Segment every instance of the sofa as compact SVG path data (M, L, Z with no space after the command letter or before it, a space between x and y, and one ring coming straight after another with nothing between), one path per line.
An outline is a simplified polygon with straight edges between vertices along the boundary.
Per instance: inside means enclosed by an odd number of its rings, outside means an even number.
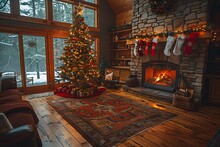
M39 120L31 105L30 105L28 101L22 100L22 98L16 85L16 78L7 76L5 77L0 77L1 78L0 87L0 146L3 147L15 147L13 146L20 147L41 147L42 143L40 137L38 133L37 126Z

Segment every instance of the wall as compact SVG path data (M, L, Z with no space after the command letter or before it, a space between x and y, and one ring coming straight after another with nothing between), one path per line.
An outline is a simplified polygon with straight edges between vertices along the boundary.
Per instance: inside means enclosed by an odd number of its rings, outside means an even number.
M114 12L116 16L116 24L114 25L119 26L124 25L124 23L128 24L129 23L130 25L132 18L132 10L133 0L107 0L107 1Z
M133 3L133 17L132 19L133 33L141 33L141 31L148 32L155 32L159 33L164 31L173 31L178 30L181 28L185 29L189 28L193 26L202 26L207 24L207 9L208 1L206 0L188 0L174 1L173 7L171 9L168 13L159 14L155 14L152 10L150 6L149 0L134 0Z
M127 24L130 24L132 19L132 11L133 13L132 9L130 10L118 13L116 16L116 26Z
M109 62L110 48L110 37L109 33L110 29L115 23L116 17L114 13L109 5L106 0L100 0L100 44L101 56L103 55L105 60L108 66Z
M195 0L173 1L175 2L172 9L167 13L159 14L153 13L148 0L133 0L133 7L132 30L133 34L138 35L136 34L143 35L147 33L158 33L172 31L176 31L182 29L189 29L193 27L203 27L207 25L207 12L208 0ZM142 75L142 63L154 60L158 60L171 62L176 64L180 66L180 71L184 76L188 83L190 87L194 89L194 96L197 102L201 102L203 84L204 82L204 75L206 68L206 63L208 51L209 39L204 36L200 36L193 45L193 54L190 56L181 55L176 57L172 52L174 45L171 49L171 56L168 57L164 55L163 51L165 47L166 43L166 37L159 37L159 41L156 47L156 56L152 57L151 55L147 56L134 56L132 49L131 52L131 59L132 57L131 66L131 72L133 75L136 71L138 76L139 81L141 81ZM181 48L183 49L185 45Z

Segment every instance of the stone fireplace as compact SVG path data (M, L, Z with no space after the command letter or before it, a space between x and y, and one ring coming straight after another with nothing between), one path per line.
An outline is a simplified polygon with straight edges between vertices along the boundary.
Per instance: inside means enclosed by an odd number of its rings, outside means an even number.
M179 73L183 75L188 84L188 86L194 90L194 99L200 104L203 93L204 80L206 67L206 62L208 53L208 49L210 40L210 36L204 35L200 35L193 45L193 53L189 56L185 56L183 52L184 44L182 48L182 54L179 56L177 56L172 53L173 47L171 49L171 56L165 56L163 52L166 45L166 41L167 37L159 37L159 40L155 49L156 51L156 55L152 56L149 51L149 55L139 56L140 55L135 56L131 48L131 62L130 64L131 74L136 74L138 78L140 87L156 89L161 91L165 91L174 92L178 85L178 79ZM152 11L149 0L133 0L133 7L132 30L132 35L142 35L148 33L157 33L173 31L177 31L181 29L186 29L194 27L207 26L207 14L208 0L194 0L176 1L173 7L167 13L157 14ZM166 79L161 80L157 80L162 77ZM168 69L163 68L168 66ZM158 64L157 61L161 61Z
M144 87L156 89L173 93L174 92L175 92L178 86L179 76L179 66L173 63L168 62L156 61L149 61L151 62L147 62L143 63L142 68L142 86Z

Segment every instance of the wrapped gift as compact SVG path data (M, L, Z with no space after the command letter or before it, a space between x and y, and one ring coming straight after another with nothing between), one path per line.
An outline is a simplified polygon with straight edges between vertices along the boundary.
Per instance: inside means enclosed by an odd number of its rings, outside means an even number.
M58 87L57 90L57 92L61 92L62 91L62 87Z

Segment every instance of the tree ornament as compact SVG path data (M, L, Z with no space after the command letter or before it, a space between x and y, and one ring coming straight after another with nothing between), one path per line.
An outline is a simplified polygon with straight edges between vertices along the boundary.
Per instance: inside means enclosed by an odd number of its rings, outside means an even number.
M84 18L79 18L80 21L84 21Z
M178 56L181 55L181 49L186 38L186 36L180 35L178 35L177 39L173 52L173 54Z
M168 36L166 45L164 50L164 54L167 56L170 56L171 55L170 50L176 39L175 37L169 36Z
M84 10L84 6L80 3L77 7L76 10L77 11L77 15L83 15ZM80 16L79 18L81 18Z

